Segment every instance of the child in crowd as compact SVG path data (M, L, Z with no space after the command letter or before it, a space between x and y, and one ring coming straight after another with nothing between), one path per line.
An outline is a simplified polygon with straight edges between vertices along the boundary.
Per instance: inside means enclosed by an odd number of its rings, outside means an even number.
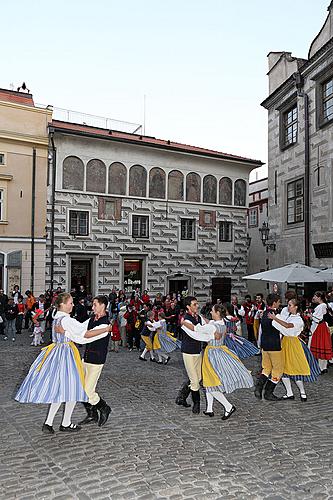
M36 309L32 314L32 319L34 326L33 334L34 334L33 340L31 344L33 346L38 346L42 344L43 340L42 336L43 330L42 330L40 317L44 317L43 316L44 311L40 309Z
M18 298L17 308L18 310L18 314L16 320L16 332L17 334L21 334L22 330L24 315L25 311L25 307L23 303L23 298L21 294Z
M120 331L120 330L116 316L112 321L111 343L111 351L118 352L119 352L119 346L121 338Z

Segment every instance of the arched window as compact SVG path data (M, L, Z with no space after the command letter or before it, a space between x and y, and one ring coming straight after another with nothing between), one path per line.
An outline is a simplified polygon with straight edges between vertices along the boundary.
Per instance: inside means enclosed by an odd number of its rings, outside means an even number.
M67 189L74 190L83 191L84 187L84 165L81 159L75 156L69 156L63 160L63 174L62 185L63 189Z
M151 169L149 173L149 197L154 198L158 198L165 199L166 181L166 176L164 171L160 168L155 168Z
M219 184L219 203L222 204L228 205L232 205L232 183L231 179L227 177L224 177L220 179Z
M87 163L86 172L86 191L96 192L100 192L105 193L106 185L106 167L104 163L100 160L96 159L92 159Z
M143 166L139 165L135 165L130 168L129 177L129 195L131 196L146 197L147 171Z
M110 194L126 195L127 171L126 167L122 163L117 162L110 164L109 168L108 191L109 195Z
M212 175L208 175L204 177L203 182L203 202L206 203L211 203L215 204L217 201L217 182L216 178Z
M200 202L201 200L201 179L199 175L193 172L187 175L186 180L186 200L189 201L196 202Z
M174 170L169 173L168 178L168 199L173 200L183 200L184 198L184 177L183 175L180 171Z
M234 205L239 206L245 206L246 204L246 183L243 179L239 179L235 181L234 194Z

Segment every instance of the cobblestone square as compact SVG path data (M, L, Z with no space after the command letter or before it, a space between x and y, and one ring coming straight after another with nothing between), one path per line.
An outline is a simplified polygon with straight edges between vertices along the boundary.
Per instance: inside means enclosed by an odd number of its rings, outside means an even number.
M307 385L308 401L302 404L295 386L295 401L268 402L255 400L252 390L237 391L229 397L238 410L227 422L221 421L222 409L215 401L215 418L192 415L191 410L177 406L174 402L179 387L185 377L180 353L174 353L168 366L140 362L136 351L110 352L98 386L99 392L112 404L112 413L107 424L101 428L90 425L71 435L57 432L61 416L57 415L54 426L56 433L53 437L42 434L41 429L47 410L47 405L19 404L12 398L40 349L30 346L29 338L25 330L16 343L0 340L1 371L0 414L1 424L0 499L57 499L61 500L118 499L254 499L333 499L332 479L333 417L332 372L325 375L316 383ZM245 363L256 375L260 365L260 357L255 357ZM78 423L85 415L83 406L78 404L74 412L74 421ZM206 406L202 392L202 410Z

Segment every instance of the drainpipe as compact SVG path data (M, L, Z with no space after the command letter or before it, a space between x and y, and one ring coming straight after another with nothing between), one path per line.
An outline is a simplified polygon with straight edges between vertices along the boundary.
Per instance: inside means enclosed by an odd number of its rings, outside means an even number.
M309 113L309 99L308 94L304 92L303 88L304 84L304 80L300 72L294 73L295 82L298 96L303 98L304 102L304 143L305 141L304 150L304 249L305 265L310 266L310 146Z
M54 142L54 129L50 129L50 139L52 147L52 166L51 189L51 218L50 223L51 221L50 241L51 245L50 252L50 287L52 291L54 287L54 245L55 223L55 194L56 172L56 150Z
M32 165L32 191L31 214L31 260L30 283L30 290L33 294L34 290L34 279L35 257L35 205L36 183L36 150L37 149L33 148Z

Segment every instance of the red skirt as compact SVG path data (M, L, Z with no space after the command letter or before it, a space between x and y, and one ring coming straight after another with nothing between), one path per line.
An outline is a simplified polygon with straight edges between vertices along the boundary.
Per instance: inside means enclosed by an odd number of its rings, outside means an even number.
M332 348L332 343L331 338L330 331L326 323L322 322L323 323L319 323L316 329L313 334L310 349L315 358L318 359L328 360L333 357Z

